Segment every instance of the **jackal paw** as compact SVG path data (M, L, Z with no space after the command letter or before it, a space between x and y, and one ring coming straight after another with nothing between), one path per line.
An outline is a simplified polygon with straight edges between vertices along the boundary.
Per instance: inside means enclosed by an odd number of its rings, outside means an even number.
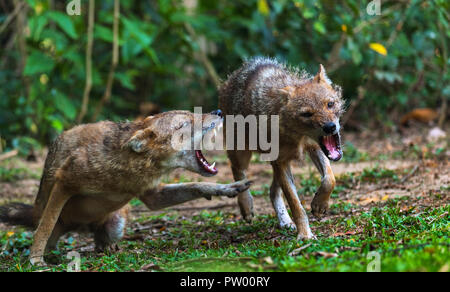
M45 262L43 257L30 257L30 261L31 265L38 267L48 266L47 265Z
M311 205L311 209L312 213L315 217L319 218L326 213L329 207L328 204L328 200L320 200L315 197L312 202Z
M254 214L255 213L251 212L248 214L244 214L242 215L244 220L248 223L251 223L253 219L254 215Z
M222 196L226 196L232 198L249 189L249 187L254 183L251 181L247 180L243 180L237 182L225 185L223 185L223 187L218 195Z
M284 221L280 221L279 226L280 224L280 228L292 230L296 230L297 228L295 224L291 221L290 222Z
M310 231L312 230L308 230L308 231L300 233L298 233L297 238L297 240L317 240L317 237Z

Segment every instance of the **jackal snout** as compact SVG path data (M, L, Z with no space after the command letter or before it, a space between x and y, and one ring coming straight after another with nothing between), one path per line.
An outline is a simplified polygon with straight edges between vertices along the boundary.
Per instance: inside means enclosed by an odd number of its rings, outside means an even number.
M337 128L335 123L333 122L329 122L327 123L323 126L323 130L325 133L326 134L333 134L335 133Z

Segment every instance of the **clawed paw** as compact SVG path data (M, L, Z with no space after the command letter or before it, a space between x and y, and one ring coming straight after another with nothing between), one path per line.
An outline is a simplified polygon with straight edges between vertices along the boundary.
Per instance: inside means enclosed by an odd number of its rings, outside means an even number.
M235 197L241 193L249 189L253 182L248 180L244 180L236 182L226 185L225 185L221 195L225 196L230 197L230 198Z
M326 200L316 200L314 198L311 204L311 209L312 213L315 217L319 218L327 212L329 207L328 206L328 201Z
M296 230L297 228L295 224L291 221L292 222L280 222L280 228L292 230Z
M47 266L47 265L44 260L43 257L31 257L30 260L31 265L38 267L42 267Z
M317 240L317 237L310 231L309 231L305 233L299 233L297 236L297 240Z

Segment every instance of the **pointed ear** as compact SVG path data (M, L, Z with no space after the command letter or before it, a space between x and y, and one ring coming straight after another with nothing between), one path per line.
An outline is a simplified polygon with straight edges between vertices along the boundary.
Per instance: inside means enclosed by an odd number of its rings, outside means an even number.
M277 94L278 95L287 98L293 97L295 93L295 88L291 86L287 86L285 87L280 89L276 89L275 91Z
M140 153L144 152L148 150L148 144L149 140L155 138L155 134L151 129L147 128L145 129L136 131L130 139L126 142L124 144L121 148L129 148L135 152Z
M318 83L325 82L329 84L331 84L331 82L327 76L326 73L325 69L321 63L319 69L319 70L317 74L314 78L314 82Z

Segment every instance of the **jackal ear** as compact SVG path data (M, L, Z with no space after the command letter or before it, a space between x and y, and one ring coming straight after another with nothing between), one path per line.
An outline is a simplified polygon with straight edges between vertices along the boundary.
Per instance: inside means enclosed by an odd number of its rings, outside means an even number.
M330 85L332 84L326 73L324 66L321 64L320 64L318 73L317 74L314 78L314 82L318 83L325 82Z
M285 87L280 89L276 89L276 91L277 95L285 98L289 98L294 96L295 92L295 88L291 86L287 86Z
M124 143L123 148L129 148L135 152L140 153L144 152L150 149L147 146L150 139L155 138L155 134L152 130L147 128L147 129L143 130L139 130L135 132L131 138L126 142Z

